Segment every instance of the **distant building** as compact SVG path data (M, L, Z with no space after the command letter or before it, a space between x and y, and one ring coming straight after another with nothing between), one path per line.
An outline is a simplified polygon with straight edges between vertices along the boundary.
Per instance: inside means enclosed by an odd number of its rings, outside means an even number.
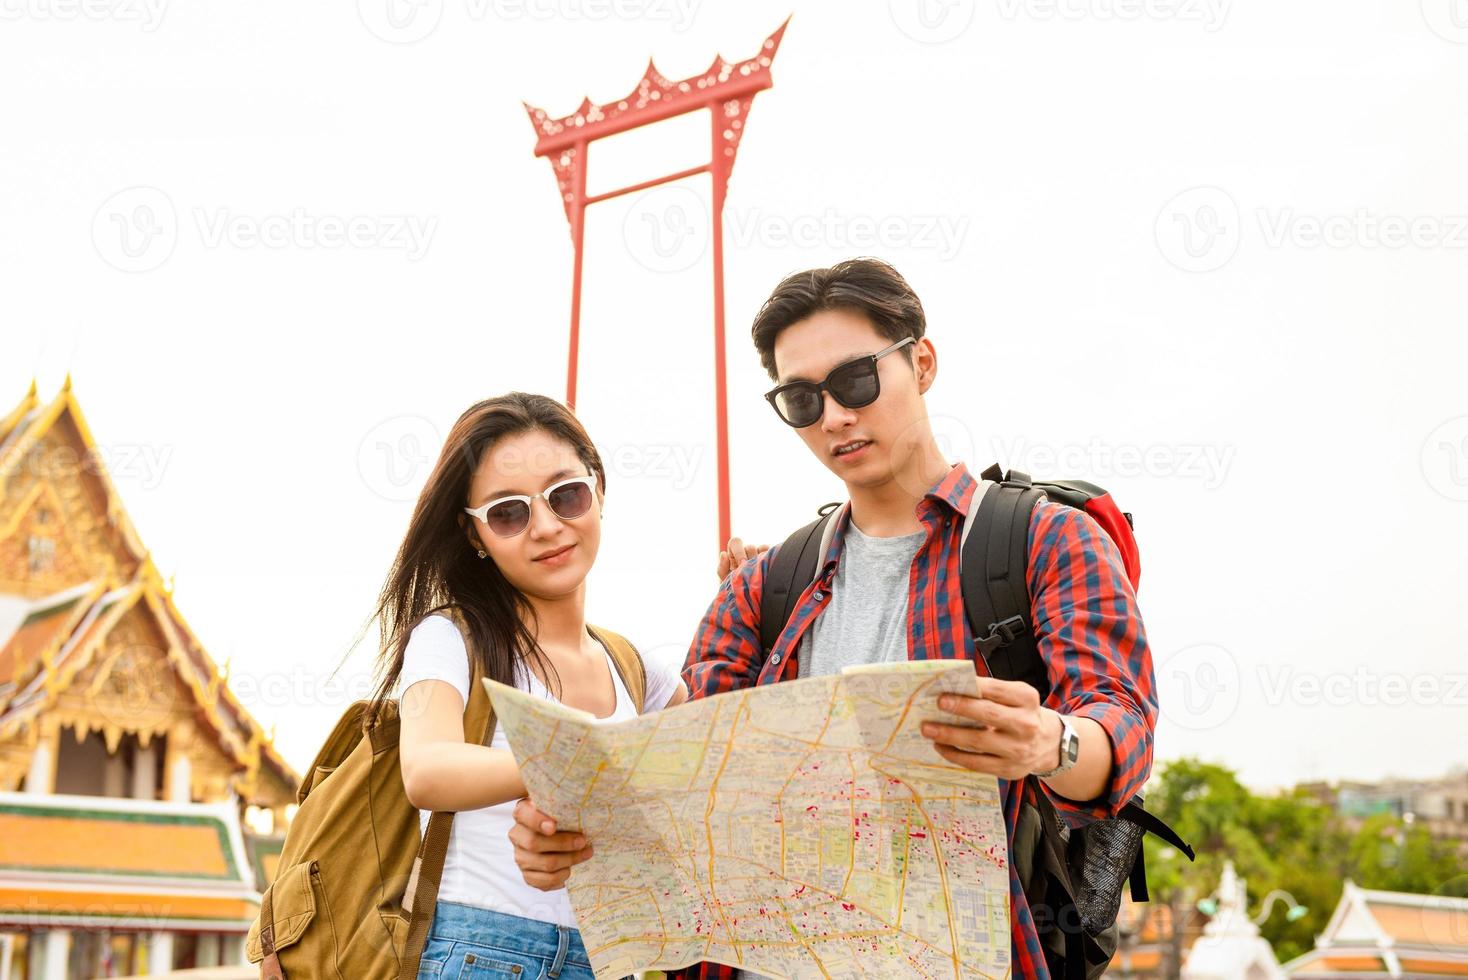
M1177 975L1178 967L1169 965L1182 962L1194 942L1202 935L1209 918L1191 905L1179 910L1163 902L1154 894L1152 900L1144 903L1134 903L1125 892L1118 915L1119 935L1118 947L1105 976L1135 980L1166 980Z
M1315 948L1283 965L1291 980L1318 980L1373 977L1468 977L1468 899L1362 889L1347 879L1341 898L1324 931L1316 939Z
M1348 781L1332 785L1322 782L1302 784L1299 788L1307 792L1340 815L1349 826L1355 827L1369 817L1383 813L1424 826L1434 838L1456 842L1463 857L1468 860L1468 769L1456 768L1443 777L1430 780L1391 780L1375 783Z
M1444 779L1424 784L1413 802L1415 819L1423 821L1432 836L1459 841L1461 855L1468 859L1468 769L1459 769Z
M222 672L184 620L124 510L68 381L49 404L38 401L34 384L17 408L0 418L0 980L71 980L243 962L243 938L258 911L259 885L271 875L279 838L255 838L241 824L246 807L263 808L281 829L299 781L266 734L231 693Z

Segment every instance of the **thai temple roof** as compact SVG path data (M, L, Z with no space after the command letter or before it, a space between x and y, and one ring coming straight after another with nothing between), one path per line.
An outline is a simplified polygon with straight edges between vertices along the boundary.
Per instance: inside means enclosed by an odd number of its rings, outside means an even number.
M1364 889L1347 879L1342 896L1324 931L1316 939L1316 948L1284 964L1285 972L1293 978L1468 976L1468 898Z
M102 458L69 379L50 403L39 401L34 383L18 405L0 418L0 791L16 789L23 773L15 746L34 744L38 720L61 709L79 738L89 730L100 731L111 751L125 732L133 732L144 745L191 714L231 771L227 783L245 802L270 807L292 804L299 779L264 730L230 691L226 675L188 624L131 521L105 466L90 463ZM201 788L200 798L218 796Z

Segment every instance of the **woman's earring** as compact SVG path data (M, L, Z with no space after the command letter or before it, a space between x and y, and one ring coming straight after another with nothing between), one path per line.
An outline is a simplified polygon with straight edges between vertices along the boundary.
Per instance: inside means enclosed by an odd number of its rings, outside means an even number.
M487 557L487 552L480 548L477 553L478 557L482 559Z

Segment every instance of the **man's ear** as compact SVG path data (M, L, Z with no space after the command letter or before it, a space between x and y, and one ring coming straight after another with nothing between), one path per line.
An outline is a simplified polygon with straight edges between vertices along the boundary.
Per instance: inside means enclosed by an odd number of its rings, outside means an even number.
M914 346L914 367L917 379L919 393L924 395L932 385L936 377L938 364L936 351L930 339L925 337L918 340Z

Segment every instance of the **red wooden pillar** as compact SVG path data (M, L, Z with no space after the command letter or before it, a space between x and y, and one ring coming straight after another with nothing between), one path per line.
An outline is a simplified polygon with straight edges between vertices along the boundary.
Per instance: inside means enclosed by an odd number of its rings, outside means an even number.
M584 224L586 205L586 166L587 144L584 140L575 144L574 199L569 214L573 244L573 263L571 312L566 403L574 412L576 397L578 362L580 306L584 249Z
M713 279L717 471L719 520L719 550L723 550L731 535L727 401L723 244L723 212L734 151L724 137L718 102L710 102L712 146L711 160L712 176L712 213L711 224Z

